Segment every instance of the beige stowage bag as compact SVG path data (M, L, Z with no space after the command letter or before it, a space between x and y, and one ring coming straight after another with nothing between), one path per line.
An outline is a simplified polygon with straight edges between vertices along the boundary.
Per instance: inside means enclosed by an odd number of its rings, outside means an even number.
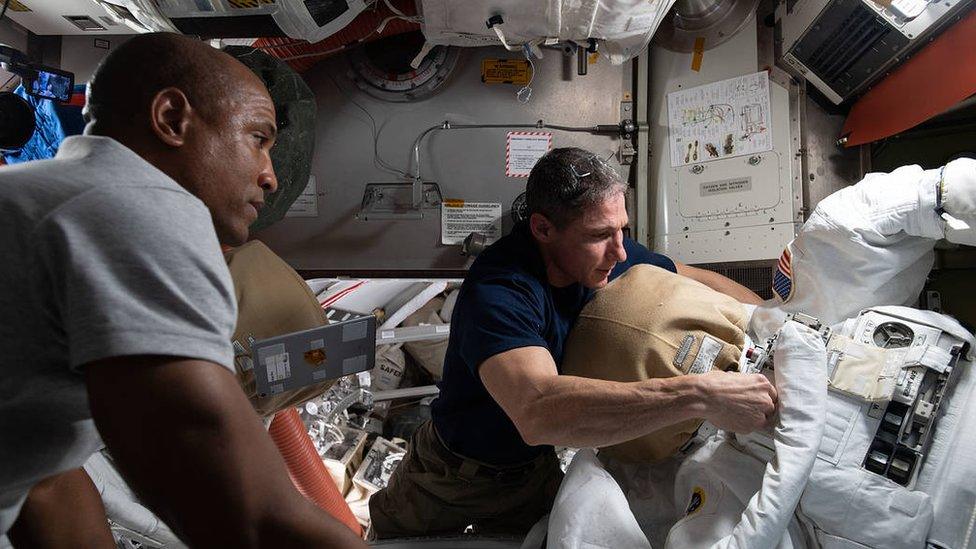
M651 265L636 265L599 291L583 310L567 341L562 367L563 374L623 382L705 373L714 368L725 370L736 370L745 342L746 310L738 301L688 278ZM672 455L692 437L703 420L695 419L678 423L633 440L605 448L601 452L617 459L636 462L654 462Z
M251 351L251 342L292 332L324 326L328 322L315 296L307 285L295 271L261 242L254 240L225 253L235 290L239 311L233 341L235 352L235 368L243 390L259 414L268 415L293 405L299 404L326 391L335 381L331 380L264 398L257 398Z

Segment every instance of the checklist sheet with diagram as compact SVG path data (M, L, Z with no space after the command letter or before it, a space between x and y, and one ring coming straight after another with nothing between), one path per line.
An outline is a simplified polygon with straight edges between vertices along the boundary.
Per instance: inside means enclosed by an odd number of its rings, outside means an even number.
M771 132L769 83L767 73L763 71L688 89L668 93L669 144L672 168L730 157L746 155L772 150L773 144Z

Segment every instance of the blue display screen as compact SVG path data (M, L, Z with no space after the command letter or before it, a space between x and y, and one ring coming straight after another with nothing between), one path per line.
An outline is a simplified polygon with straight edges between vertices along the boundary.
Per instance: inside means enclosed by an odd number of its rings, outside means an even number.
M30 93L35 96L65 102L69 100L72 92L73 82L73 75L69 73L65 74L43 70L39 70L30 85Z

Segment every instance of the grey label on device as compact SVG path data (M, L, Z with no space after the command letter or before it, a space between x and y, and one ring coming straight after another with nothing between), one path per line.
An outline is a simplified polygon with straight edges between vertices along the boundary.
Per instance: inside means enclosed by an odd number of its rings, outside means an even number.
M751 177L736 178L710 182L700 183L700 195L703 197L713 195L748 191L752 189Z

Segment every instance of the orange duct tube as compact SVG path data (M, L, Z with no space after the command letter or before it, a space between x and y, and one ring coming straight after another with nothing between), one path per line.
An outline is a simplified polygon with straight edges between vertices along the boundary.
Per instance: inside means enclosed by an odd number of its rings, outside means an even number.
M362 529L328 472L316 450L296 409L290 407L277 413L271 423L269 433L284 458L292 480L298 490L306 497L332 516L350 528L357 536L362 537Z

